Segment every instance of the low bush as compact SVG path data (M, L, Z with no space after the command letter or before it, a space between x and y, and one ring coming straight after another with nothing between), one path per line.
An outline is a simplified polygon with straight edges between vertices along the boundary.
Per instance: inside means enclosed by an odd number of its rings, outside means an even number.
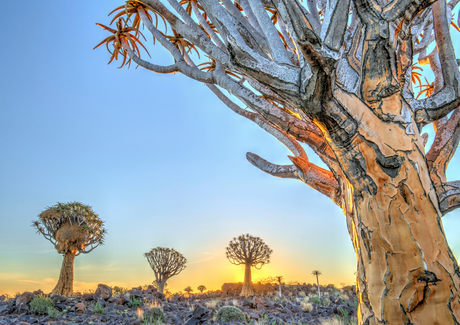
M239 308L232 306L222 306L218 311L216 315L217 322L218 321L222 322L226 322L239 321L244 322L246 321L245 317L243 313Z
M50 298L42 296L37 296L39 297L34 297L30 304L30 308L31 312L36 313L40 315L44 315L48 313L48 307L53 308L54 308L54 302Z
M143 315L144 323L148 323L146 324L153 323L158 324L166 321L166 319L165 315L162 310L158 307L153 307L145 311Z

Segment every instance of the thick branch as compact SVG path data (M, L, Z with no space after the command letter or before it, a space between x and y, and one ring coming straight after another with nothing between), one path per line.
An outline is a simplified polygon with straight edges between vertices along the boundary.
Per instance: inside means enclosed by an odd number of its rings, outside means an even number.
M257 155L249 152L246 155L247 160L256 167L261 170L273 176L283 178L288 178L302 180L298 174L299 171L295 165L277 165L269 162Z
M442 185L442 191L438 193L439 204L441 211L444 215L460 207L460 181L453 182L445 183Z

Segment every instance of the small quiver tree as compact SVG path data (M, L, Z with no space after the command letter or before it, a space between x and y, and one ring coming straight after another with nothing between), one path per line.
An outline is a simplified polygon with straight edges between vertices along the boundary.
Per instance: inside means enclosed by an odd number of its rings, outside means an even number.
M319 285L319 276L323 274L318 270L313 270L311 274L314 276L316 276L317 283L318 293L319 298L321 298L320 286Z
M191 286L188 286L184 289L185 293L186 291L189 296L192 291L193 293L193 288L192 290Z
M69 203L59 203L48 208L39 214L39 220L33 221L33 227L37 228L37 232L40 233L54 245L59 254L63 254L64 258L58 282L56 286L51 293L53 295L58 294L64 296L69 296L73 294L73 278L74 258L82 253L87 254L103 243L106 232L104 227L104 223L92 209L91 207L78 202L71 202Z
M245 272L244 281L241 294L239 295L246 296L254 295L254 292L251 280L251 267L255 267L257 269L261 269L262 266L269 263L272 250L265 244L261 238L252 236L249 234L245 234L233 239L229 244L229 245L226 249L226 256L232 264L238 265L245 264Z
M283 277L284 276L276 276L275 278L279 285L279 297L281 298L282 295L281 290L281 285Z
M200 293L204 293L202 292L207 289L206 288L204 285L199 285L197 288L198 291L199 289Z
M171 248L157 247L146 253L144 255L147 259L155 275L157 286L159 292L163 293L165 284L167 280L173 276L177 275L185 269L187 260L182 254Z

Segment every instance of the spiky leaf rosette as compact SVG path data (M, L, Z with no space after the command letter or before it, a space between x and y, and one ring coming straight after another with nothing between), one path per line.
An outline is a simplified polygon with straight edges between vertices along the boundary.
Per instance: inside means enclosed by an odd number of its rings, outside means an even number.
M32 226L36 228L38 233L40 233L54 245L58 252L63 254L71 252L77 255L81 253L88 253L98 246L103 244L106 231L104 227L104 223L90 206L77 202L71 202L67 203L59 203L48 208L39 214L39 219L33 222Z
M226 255L229 260L232 264L238 265L243 264L247 265L248 264L253 267L260 269L264 265L270 263L270 256L273 251L269 247L260 237L251 236L250 234L244 234L230 241L229 245L226 249Z
M158 283L178 274L185 269L187 260L182 254L171 248L157 247L144 254L148 261L154 273Z

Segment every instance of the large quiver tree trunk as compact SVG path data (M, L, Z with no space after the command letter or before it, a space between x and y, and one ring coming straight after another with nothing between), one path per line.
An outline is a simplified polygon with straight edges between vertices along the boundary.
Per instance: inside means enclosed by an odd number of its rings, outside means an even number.
M407 130L402 124L391 122L384 122L377 118L365 104L343 92L336 92L337 98L343 102L353 115L355 110L361 112L361 121L358 133L347 148L336 148L349 183L347 187L348 203L345 207L349 229L358 260L358 291L360 304L358 313L363 324L457 324L460 320L459 288L460 282L457 263L447 243L441 221L441 215L435 190L432 184L424 155L424 143L417 130L412 134L406 134ZM403 110L404 102L394 96L394 100L388 99L391 109Z
M73 294L73 289L74 267L75 253L71 252L64 253L64 259L62 265L59 279L57 284L53 290L52 289L51 295L55 295L70 296Z
M275 165L252 153L247 154L248 160L263 171L278 177L298 179L332 199L344 212L358 261L359 324L414 325L460 325L459 274L457 263L447 243L441 221L441 215L460 207L460 182L447 182L445 174L448 163L457 148L460 134L460 76L449 31L450 11L459 1L451 0L447 6L445 0L347 0L307 1L308 10L295 0L237 0L238 7L228 0L198 0L207 19L196 8L196 1L189 1L201 26L174 0L167 0L185 23L156 0L141 0L146 5L137 11L142 21L153 35L174 57L176 63L169 66L159 66L140 59L138 50L125 39L115 45L123 48L125 55L146 69L160 73L180 72L207 85L230 109L255 123L281 141L292 153L292 165ZM173 28L212 58L206 71L199 70L187 51L178 51L156 28L145 14L145 10L160 13ZM422 99L414 98L411 81L413 60L417 53L419 63L429 63L436 77L433 92L429 98ZM432 122L436 127L436 137L430 151L425 155L426 135L420 136L421 129ZM329 169L324 169L310 162L300 142L309 145ZM244 104L244 109L223 94L220 88L227 90ZM434 39L438 45L430 55L425 52ZM267 11L276 12L276 23L267 16ZM124 35L123 24L120 19L118 33ZM320 19L317 8L322 10L324 17Z

